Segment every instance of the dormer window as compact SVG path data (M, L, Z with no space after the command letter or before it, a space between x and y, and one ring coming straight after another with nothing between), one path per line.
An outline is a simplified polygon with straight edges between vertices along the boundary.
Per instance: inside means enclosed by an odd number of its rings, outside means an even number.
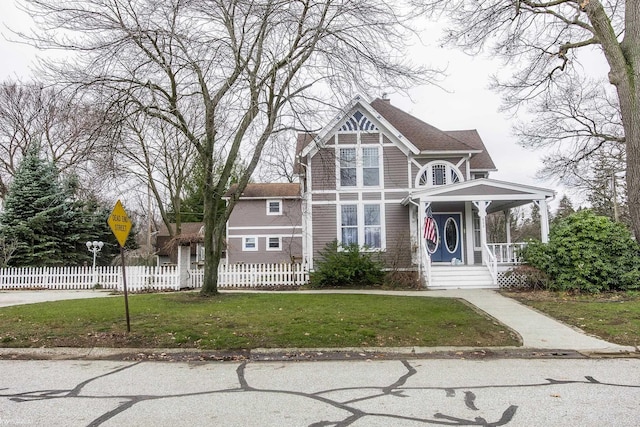
M452 184L462 181L462 174L456 166L446 161L436 161L429 163L422 168L418 174L415 183L416 187L437 186Z

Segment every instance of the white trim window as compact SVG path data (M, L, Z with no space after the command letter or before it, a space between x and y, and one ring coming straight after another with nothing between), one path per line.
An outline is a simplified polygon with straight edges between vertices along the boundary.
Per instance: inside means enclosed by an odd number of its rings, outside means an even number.
M363 186L368 187L378 187L380 184L380 175L379 152L378 147L363 147L362 150L363 167L362 172L363 178Z
M341 244L345 246L353 244L358 244L358 224L357 205L342 205L340 219L341 217L341 235L340 240Z
M380 151L380 147L370 146L348 147L342 147L338 149L338 168L339 170L338 183L339 188L362 187L379 187L381 182Z
M366 248L382 249L381 217L381 212L380 205L376 204L366 204L363 206L364 212L364 244Z
M281 215L282 215L282 200L275 200L271 199L266 201L266 215L270 216Z
M353 187L357 186L356 149L354 148L339 148L339 185L342 187Z
M265 240L267 240L266 249L268 251L281 251L282 249L282 237L276 236L270 236Z
M246 236L242 238L243 246L243 251L258 251L258 238L255 236Z
M457 167L449 162L445 161L434 161L426 164L417 175L415 185L417 187L425 187L447 185L463 181L463 175Z
M357 244L366 249L373 250L379 250L384 248L382 209L380 204L344 204L340 206L339 218L340 223L338 240L344 246L352 244Z

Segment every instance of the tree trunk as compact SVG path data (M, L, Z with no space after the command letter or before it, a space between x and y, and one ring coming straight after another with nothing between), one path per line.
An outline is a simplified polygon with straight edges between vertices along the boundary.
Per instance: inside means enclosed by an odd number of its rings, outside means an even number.
M626 5L625 16L626 29L624 39L621 46L627 61L626 67L627 85L623 93L618 87L620 99L626 142L626 158L627 164L626 173L627 191L630 214L634 233L636 238L640 238L640 6L637 1L627 1Z
M626 2L625 17L625 31L623 40L619 42L610 20L599 1L593 0L586 5L586 11L593 26L594 32L598 38L610 68L609 78L611 83L616 87L625 135L626 161L626 178L629 209L633 230L636 237L640 237L640 5L635 1Z
M217 295L218 268L220 261L221 250L220 239L216 237L216 225L218 214L217 210L221 195L216 194L215 187L213 180L213 145L213 136L208 136L204 150L206 154L200 156L203 160L204 176L203 196L204 202L204 272L203 283L201 294L206 295Z

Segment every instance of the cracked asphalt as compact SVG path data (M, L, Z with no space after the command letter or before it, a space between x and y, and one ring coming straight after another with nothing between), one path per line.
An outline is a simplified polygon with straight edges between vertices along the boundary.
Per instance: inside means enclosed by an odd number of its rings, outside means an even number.
M417 359L378 360L369 358L357 360L273 361L181 362L93 360L0 360L0 426L191 426L195 425L252 426L416 426L422 425L485 426L638 426L640 419L640 359L561 359Z

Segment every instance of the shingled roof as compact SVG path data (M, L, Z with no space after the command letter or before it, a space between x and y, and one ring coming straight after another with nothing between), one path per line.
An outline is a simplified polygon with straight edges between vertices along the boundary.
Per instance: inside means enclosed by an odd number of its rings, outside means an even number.
M392 105L389 101L378 98L369 104L378 112L406 138L421 151L473 151L477 149L439 129L422 121L415 117Z
M447 134L459 140L464 142L478 150L482 150L482 152L474 155L470 160L470 165L471 169L484 170L496 170L496 167L492 159L488 153L484 144L480 136L476 130L458 130L454 131L447 131Z
M282 198L295 198L300 197L300 185L297 183L251 183L246 186L240 197L247 198L273 198L277 197ZM237 185L234 184L224 196L229 197L236 193Z
M443 131L415 117L392 105L388 100L377 98L369 105L377 112L419 151L424 152L453 151L473 153L470 162L471 170L495 171L496 167L479 134L475 129L465 130ZM296 153L301 153L305 147L311 143L318 134L312 133L300 133L297 140ZM297 174L303 173L297 157L293 168Z

